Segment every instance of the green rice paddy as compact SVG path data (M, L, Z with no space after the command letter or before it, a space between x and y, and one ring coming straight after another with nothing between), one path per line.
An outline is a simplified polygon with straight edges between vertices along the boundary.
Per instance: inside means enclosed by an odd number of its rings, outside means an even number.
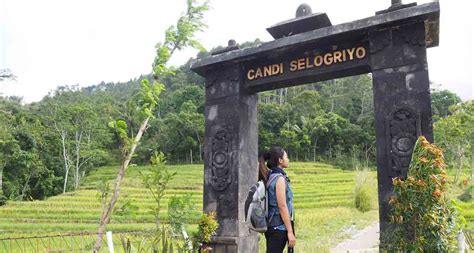
M362 229L378 219L378 210L361 213L353 207L353 195L356 172L351 171L345 171L328 164L318 163L292 163L288 173L292 181L296 214L296 229L298 249L302 252L324 252L351 235L344 232L350 227ZM9 245L2 238L12 238L75 233L94 233L97 229L102 207L98 197L97 184L102 179L109 180L111 189L119 166L99 167L84 179L79 190L48 198L47 200L26 202L14 201L8 202L6 206L0 207L0 252L8 251L8 247L12 247L21 252L21 246ZM121 206L127 201L135 208L131 211L119 212L114 213L107 228L115 233L138 231L145 231L154 228L153 215L149 212L154 203L148 191L141 183L139 172L146 173L150 167L142 166L129 167L123 183L117 208ZM194 207L194 215L197 219L202 210L203 174L203 165L168 165L169 171L177 173L170 185L162 202L162 217L167 217L167 201L174 195L181 195L190 194ZM474 229L474 203L459 202L470 229ZM369 174L375 178L376 171ZM90 235L90 240L93 241L94 237ZM33 240L30 244L38 243Z

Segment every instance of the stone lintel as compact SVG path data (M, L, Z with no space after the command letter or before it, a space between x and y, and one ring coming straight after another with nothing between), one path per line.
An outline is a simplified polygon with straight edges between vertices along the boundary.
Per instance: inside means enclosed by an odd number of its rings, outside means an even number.
M425 33L428 34L427 39L427 47L437 46L439 39L439 14L440 10L438 2L433 2L402 9L350 22L322 28L315 30L290 36L264 43L254 47L235 50L201 59L191 61L191 69L204 77L208 68L212 68L219 64L222 68L222 64L236 64L252 60L256 58L277 52L281 54L295 46L302 47L307 44L320 41L324 42L329 40L334 42L341 41L350 37L360 37L372 31L400 25L408 23L425 22Z

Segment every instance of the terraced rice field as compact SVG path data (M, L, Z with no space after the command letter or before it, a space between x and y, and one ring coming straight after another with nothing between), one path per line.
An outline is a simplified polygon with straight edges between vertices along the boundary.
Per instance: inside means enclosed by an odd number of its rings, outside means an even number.
M22 202L10 202L5 206L0 208L0 223L1 237L26 236L48 233L91 231L95 231L102 207L98 198L97 183L103 178L108 178L111 188L116 174L117 167L102 167L90 174L82 184L80 190L51 197L44 201ZM299 210L327 207L352 206L352 200L351 196L353 188L354 174L349 172L345 172L324 164L295 164L290 172L295 194L295 207ZM149 211L154 204L147 190L142 185L139 176L139 171L147 173L148 167L131 167L127 172L126 178L122 185L121 198L117 206L121 205L127 200L139 209L131 214L113 215L109 229L115 231L130 231L145 230L153 227L153 217ZM178 195L191 194L197 217L202 208L202 184L203 180L202 165L177 165L168 166L169 170L177 173L163 201L162 215L167 216L167 202L171 196Z
M378 219L378 210L373 210L366 213L361 213L353 208L353 193L355 177L355 173L341 170L330 165L319 163L292 163L288 171L291 179L294 192L296 215L296 230L299 249L303 252L323 252L350 235L345 232L350 227L363 228ZM0 207L0 238L22 237L84 232L95 233L102 208L98 198L97 183L104 178L109 180L111 189L117 172L117 167L99 167L85 179L78 191L59 195L43 201L23 202L9 202L6 206ZM147 190L143 187L138 172L147 173L148 167L137 166L129 169L122 185L120 200L117 206L121 206L127 200L138 208L133 212L119 214L115 212L107 229L115 232L144 231L154 227L153 218L149 210L153 206L153 202ZM162 213L164 218L167 214L167 202L171 196L189 194L194 204L195 217L197 218L202 209L203 173L202 165L169 165L168 170L178 173L171 183L171 187L167 191L162 203ZM473 203L468 203L466 208L471 228L474 223ZM375 172L371 172L371 176L375 178ZM3 246L0 242L0 253Z

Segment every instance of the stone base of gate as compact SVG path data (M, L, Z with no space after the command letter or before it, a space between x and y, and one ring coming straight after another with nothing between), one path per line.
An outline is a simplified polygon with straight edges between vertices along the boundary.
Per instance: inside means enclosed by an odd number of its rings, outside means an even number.
M216 236L212 237L210 246L212 249L211 253L245 253L258 252L258 242L259 238L258 233L254 235L241 237L230 237Z

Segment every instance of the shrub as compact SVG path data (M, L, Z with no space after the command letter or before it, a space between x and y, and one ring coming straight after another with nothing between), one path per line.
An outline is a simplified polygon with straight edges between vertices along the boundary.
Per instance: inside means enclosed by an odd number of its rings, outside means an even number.
M198 231L194 234L193 239L193 249L200 249L200 252L211 252L211 248L207 245L211 242L211 236L214 235L219 225L216 216L216 212L212 212L208 214L202 214L201 218L198 224Z
M358 171L356 175L354 194L354 202L355 206L358 210L362 212L366 212L374 208L375 204L374 205L375 199L375 191L373 187L374 183L369 174L367 170Z
M456 225L457 211L452 201L448 200L446 196L448 184L446 177L445 167L442 150L431 144L421 135L415 145L409 171L406 179L402 178L394 178L393 181L395 196L392 196L389 201L393 208L389 217L392 225L393 233L386 233L391 236L386 239L387 245L384 246L388 252L451 252L454 248L456 234L462 224Z
M372 209L371 202L370 189L365 184L364 186L360 188L355 197L355 205L358 210L362 212L366 212Z

